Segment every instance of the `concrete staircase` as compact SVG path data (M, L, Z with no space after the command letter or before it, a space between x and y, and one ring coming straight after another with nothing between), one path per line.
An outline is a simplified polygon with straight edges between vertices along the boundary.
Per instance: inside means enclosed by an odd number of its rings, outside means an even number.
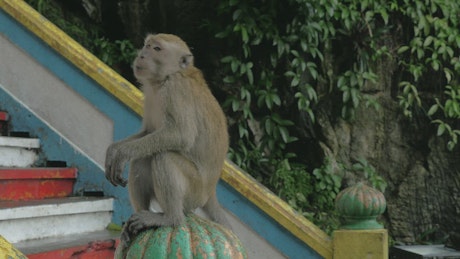
M117 242L118 233L105 230L111 221L113 209L113 199L104 197L72 196L73 186L78 174L77 168L61 167L35 167L40 156L40 140L26 137L19 137L14 135L28 135L23 133L17 134L8 131L8 125L9 117L8 113L0 111L0 173L0 234L31 259L48 258L112 258Z

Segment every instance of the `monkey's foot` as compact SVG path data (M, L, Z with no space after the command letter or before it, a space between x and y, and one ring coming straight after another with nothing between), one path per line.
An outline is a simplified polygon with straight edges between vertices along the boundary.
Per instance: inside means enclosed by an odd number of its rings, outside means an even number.
M156 219L159 215L156 213L149 211L145 210L133 214L128 220L125 224L121 236L121 241L127 246L128 246L132 238L142 231L142 230L159 227L161 224L156 223Z

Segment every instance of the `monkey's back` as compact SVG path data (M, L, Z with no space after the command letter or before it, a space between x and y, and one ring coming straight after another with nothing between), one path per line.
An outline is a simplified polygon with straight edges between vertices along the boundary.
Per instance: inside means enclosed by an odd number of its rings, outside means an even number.
M191 160L202 172L205 179L213 182L217 182L228 150L229 140L225 115L222 109L208 87L200 70L192 66L184 71L169 76L169 78L163 85L155 87L144 86L146 98L151 98L145 100L144 113L144 126L151 131L159 130L166 123L174 124L165 127L179 127L185 146L184 150L178 151Z
M199 155L197 158L200 162L208 164L210 170L217 171L219 176L228 150L229 140L226 117L220 105L217 100L213 95L204 79L203 75L199 69L192 67L186 71L187 75L185 76L191 81L187 92L190 92L190 101L194 103L193 107L196 109L196 120L198 124L198 130L195 142L194 149Z

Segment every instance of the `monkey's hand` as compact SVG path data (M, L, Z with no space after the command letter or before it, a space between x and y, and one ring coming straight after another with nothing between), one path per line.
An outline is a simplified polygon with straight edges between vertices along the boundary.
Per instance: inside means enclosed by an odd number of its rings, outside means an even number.
M115 186L119 185L125 187L128 181L122 177L122 174L124 166L128 160L127 155L122 152L123 148L115 143L111 145L107 150L105 164L105 175L107 179Z

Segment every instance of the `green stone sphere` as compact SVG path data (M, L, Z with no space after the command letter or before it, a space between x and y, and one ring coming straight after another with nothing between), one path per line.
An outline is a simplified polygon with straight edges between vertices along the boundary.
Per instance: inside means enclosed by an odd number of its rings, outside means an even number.
M337 210L344 219L344 221L341 228L358 230L365 229L380 229L384 227L376 221L377 217L385 211L386 207L386 201L384 195L379 191L362 183L355 184L357 185L346 188L337 195L335 204Z
M148 259L152 258L167 259L246 259L247 255L238 237L230 230L221 225L194 215L189 215L183 224L175 227L163 227L145 230L137 235L128 247L116 253L115 259L139 259L143 258Z

